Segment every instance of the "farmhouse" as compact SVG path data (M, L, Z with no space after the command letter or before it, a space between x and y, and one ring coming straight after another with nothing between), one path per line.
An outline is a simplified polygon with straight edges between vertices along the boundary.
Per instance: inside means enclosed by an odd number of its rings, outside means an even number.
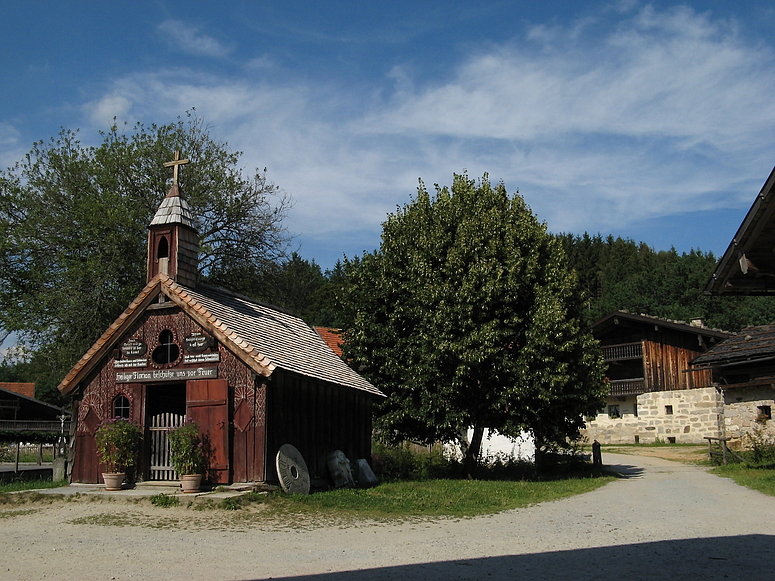
M583 433L590 441L595 439L602 443L647 443L659 439L666 442L689 443L702 443L705 436L717 437L721 426L723 402L715 387L712 387L710 369L690 371L690 361L730 335L726 332L708 328L699 321L688 323L623 312L612 312L593 324L593 335L600 343L608 369L609 394L604 409L593 418L588 418Z
M102 471L95 452L95 432L104 420L125 417L145 430L136 478L142 480L168 480L176 478L168 459L167 431L189 420L196 421L208 445L207 479L213 483L276 481L275 455L283 444L293 444L303 456L313 479L327 477L326 455L341 449L349 459L371 458L372 402L384 395L345 364L306 323L289 313L198 281L198 235L190 207L180 195L177 179L178 164L186 163L175 155L173 184L149 226L146 287L82 357L59 385L60 392L73 396L75 447L74 460L69 468L73 482L99 483Z

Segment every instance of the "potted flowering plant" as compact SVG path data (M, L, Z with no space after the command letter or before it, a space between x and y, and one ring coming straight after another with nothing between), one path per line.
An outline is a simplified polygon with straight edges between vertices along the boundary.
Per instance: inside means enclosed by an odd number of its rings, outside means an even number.
M170 448L170 461L179 476L183 492L198 492L200 489L204 464L203 443L199 431L198 425L194 422L189 422L180 427L169 431L168 436Z
M142 433L139 427L125 419L116 418L105 421L101 424L96 433L96 450L101 463L105 465L107 472L103 473L103 479L106 485L106 490L120 490L128 468L135 466L139 452Z

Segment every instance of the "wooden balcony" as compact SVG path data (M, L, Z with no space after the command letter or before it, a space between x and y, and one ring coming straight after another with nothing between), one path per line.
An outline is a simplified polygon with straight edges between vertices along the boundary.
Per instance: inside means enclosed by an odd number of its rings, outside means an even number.
M634 395L645 393L645 378L634 378L633 379L617 380L611 380L609 383L609 396Z
M601 347L604 357L606 362L629 360L642 359L643 355L642 342L638 342L636 343L631 343L606 346Z
M68 434L70 429L70 420L63 423L59 421L54 421L0 420L0 431L9 432L19 432L17 433L30 432L61 433Z

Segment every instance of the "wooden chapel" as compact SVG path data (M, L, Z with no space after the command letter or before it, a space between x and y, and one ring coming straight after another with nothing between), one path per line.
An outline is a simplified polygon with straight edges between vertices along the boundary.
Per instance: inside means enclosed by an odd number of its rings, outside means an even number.
M346 365L311 327L290 313L197 281L199 237L189 204L181 197L177 180L179 165L186 163L176 151L175 160L164 165L174 167L173 183L149 226L147 245L147 284L127 308L80 359L59 385L60 391L73 397L75 450L69 472L73 482L100 483L102 470L95 451L95 432L103 421L121 416L140 426L144 434L136 480L170 480L176 477L169 463L166 432L188 420L195 420L208 443L208 464L205 477L212 483L276 482L275 455L282 444L293 444L304 458L312 478L327 478L326 455L340 449L351 459L371 458L372 403L385 395Z

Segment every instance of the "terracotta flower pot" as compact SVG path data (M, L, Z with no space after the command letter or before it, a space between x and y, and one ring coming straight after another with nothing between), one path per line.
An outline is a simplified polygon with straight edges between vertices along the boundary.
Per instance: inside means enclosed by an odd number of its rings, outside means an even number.
M181 484L181 488L183 493L192 493L199 492L201 489L202 474L194 474L190 475L181 475L180 478Z
M118 473L104 473L102 474L105 485L105 491L117 491L122 490L122 484L126 475L123 471Z

